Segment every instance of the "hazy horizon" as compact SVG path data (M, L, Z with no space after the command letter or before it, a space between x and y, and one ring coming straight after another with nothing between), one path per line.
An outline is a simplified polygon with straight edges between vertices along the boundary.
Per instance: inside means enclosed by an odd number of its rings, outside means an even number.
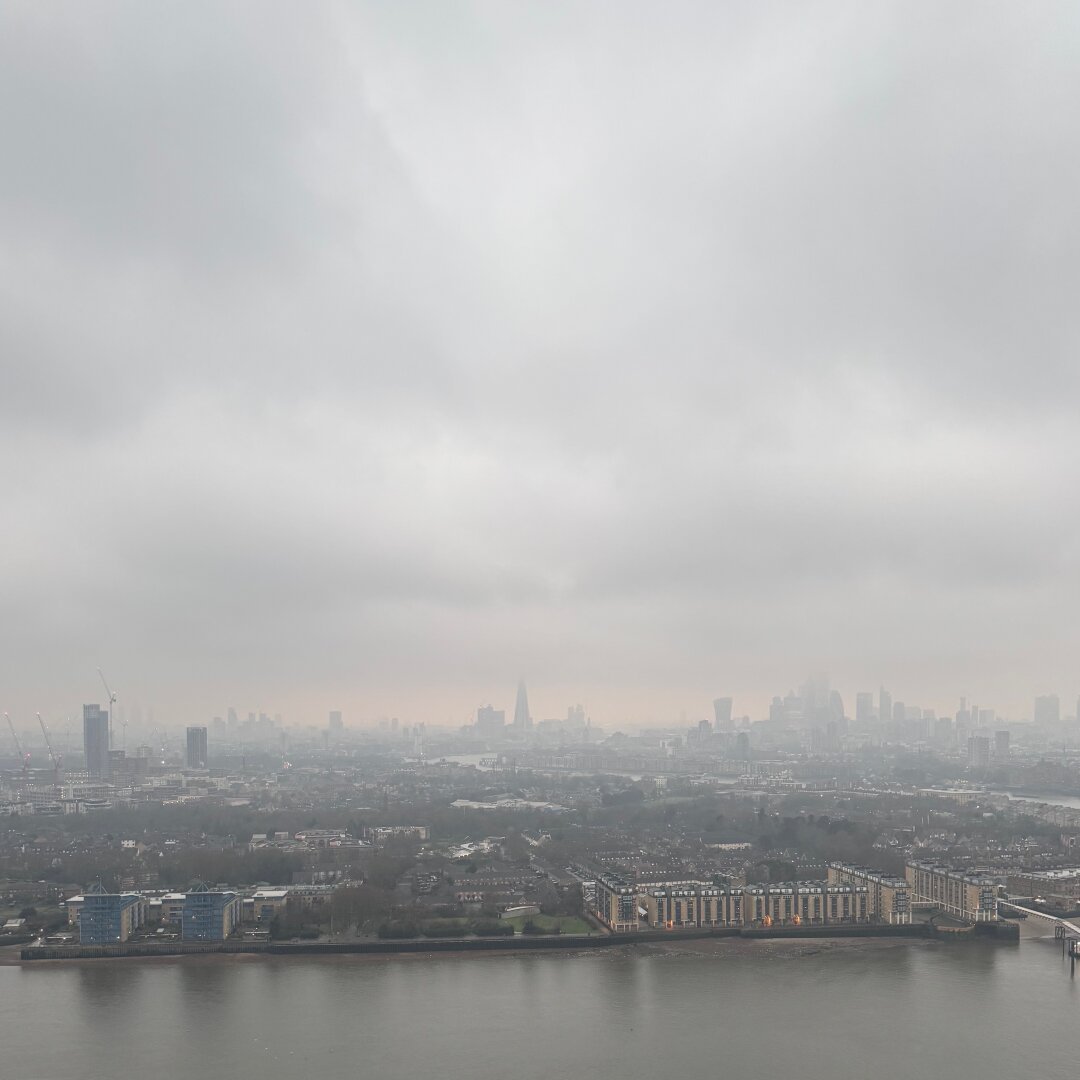
M326 713L465 724L480 703L512 709L515 679L524 672L538 720L579 702L604 729L706 718L717 695L755 719L812 670L828 670L853 715L855 691L887 686L895 698L950 714L962 696L1015 719L1031 715L1033 695L1057 692L1070 715L1080 687L1077 314L1080 151L1073 115L1080 92L1080 8L1073 4L943 3L533 3L48 5L16 0L0 9L0 317L3 558L0 562L0 713L53 718L102 699L99 665L126 702L152 703L161 723L204 722L230 704L320 723Z
M414 692L409 710L394 709L392 699L381 709L369 700L329 701L324 709L317 701L297 702L286 708L279 701L230 699L212 705L207 712L187 711L167 701L118 698L115 708L114 741L119 746L120 717L127 719L133 731L167 730L178 731L187 725L207 726L216 716L224 720L230 707L235 709L241 724L251 713L280 718L284 726L325 728L330 710L341 711L346 729L377 729L385 721L397 719L402 727L423 723L440 727L458 728L474 723L478 707L488 705L505 711L508 726L512 722L516 683L505 683L487 695L467 697L465 691L440 692L426 701ZM649 711L628 691L614 686L598 696L600 707L591 707L587 698L573 696L576 688L527 683L532 721L566 719L567 707L581 704L592 724L603 729L605 735L654 727L670 729L695 726L702 719L713 722L713 699L687 693L671 693L671 706ZM923 699L887 685L892 702L933 710L937 716L953 717L963 696L968 706L995 711L995 724L1032 722L1034 699L1004 703L971 695L957 695L951 702ZM68 724L73 737L81 731L81 706L92 703L107 709L105 694L89 694L79 703L51 712L38 708L24 714L1 707L0 712L9 712L17 730L38 736L36 713L40 711L49 725ZM725 694L715 696L733 696L733 717L737 723L747 716L752 722L768 719L772 695L761 698ZM847 687L830 680L831 688L840 692L848 718L856 717L856 692L872 691L876 710L880 686ZM1077 699L1050 688L1043 692L1059 694L1061 719L1076 716ZM776 688L776 695L799 694L803 678Z

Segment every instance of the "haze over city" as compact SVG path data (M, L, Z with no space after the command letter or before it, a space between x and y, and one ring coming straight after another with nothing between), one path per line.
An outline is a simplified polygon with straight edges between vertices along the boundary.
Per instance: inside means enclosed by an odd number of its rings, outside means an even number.
M99 665L129 702L153 703L160 723L204 722L231 703L322 723L330 707L358 721L466 723L484 701L510 708L518 675L526 675L538 718L580 701L605 729L706 716L719 693L756 719L810 671L826 670L846 697L887 684L897 696L951 714L962 694L1019 720L1039 693L1076 701L1078 632L1076 276L1080 14L1074 4L619 4L406 4L191 4L5 5L0 14L0 355L0 483L4 489L0 675L12 715L68 716L100 697Z
M888 1080L1075 1080L1080 920L1080 199L1080 6L1076 2L784 0L184 0L6 0L0 22L0 1077L132 1080L415 1080L659 1080L668 1076Z

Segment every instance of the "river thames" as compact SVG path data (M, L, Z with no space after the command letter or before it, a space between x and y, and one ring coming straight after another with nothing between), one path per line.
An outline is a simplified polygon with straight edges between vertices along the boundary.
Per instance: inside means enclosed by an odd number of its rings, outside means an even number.
M890 1080L922 1075L938 1080L1019 1077L1074 1080L1080 1073L1076 1034L1080 1011L1080 985L1044 926L1024 926L1020 945L910 941L697 942L564 954L299 958L199 957L125 961L47 962L0 967L0 1075L11 1080L104 1080L379 1078L459 1077L474 1080L736 1076L752 1080L783 1077L805 1080Z

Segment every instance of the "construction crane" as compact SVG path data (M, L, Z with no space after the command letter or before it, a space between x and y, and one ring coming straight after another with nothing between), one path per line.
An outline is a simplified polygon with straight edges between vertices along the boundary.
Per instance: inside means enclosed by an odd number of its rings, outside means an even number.
M17 752L21 767L21 774L24 782L27 778L30 757L29 753L24 753L19 739L12 721L9 714L5 713L6 720L16 747Z
M98 672L107 694L109 719L109 745L111 749L113 745L113 705L117 700L117 696L110 688L100 666Z
M55 779L55 784L60 785L63 777L62 770L63 755L57 755L54 751L49 731L47 726L39 711L37 718L45 740L49 755L54 767Z

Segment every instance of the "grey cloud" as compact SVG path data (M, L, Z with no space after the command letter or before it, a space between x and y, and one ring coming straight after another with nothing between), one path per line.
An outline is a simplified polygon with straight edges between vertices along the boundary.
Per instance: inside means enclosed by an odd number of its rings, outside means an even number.
M27 3L10 8L0 58L4 104L0 113L10 157L0 189L8 216L22 216L35 236L89 242L133 257L163 255L171 261L191 260L204 272L240 254L249 260L293 257L305 233L325 217L295 160L307 131L306 109L319 104L318 64L335 58L319 52L331 40L316 27L281 26L282 4L261 6L266 17L253 27L254 7L201 4L152 8L136 3L108 3L61 9Z
M1080 153L1070 113L1079 90L1080 23L1071 4L863 5L843 3L634 5L337 4L315 12L277 4L94 5L69 12L16 3L0 14L0 419L0 482L5 508L3 679L15 705L69 709L100 662L178 718L248 694L318 714L328 698L417 717L459 715L522 670L589 702L598 720L664 715L730 687L751 711L810 667L829 667L838 680L910 680L929 705L982 684L1007 708L1047 685L1072 694L1076 589L1076 198Z

